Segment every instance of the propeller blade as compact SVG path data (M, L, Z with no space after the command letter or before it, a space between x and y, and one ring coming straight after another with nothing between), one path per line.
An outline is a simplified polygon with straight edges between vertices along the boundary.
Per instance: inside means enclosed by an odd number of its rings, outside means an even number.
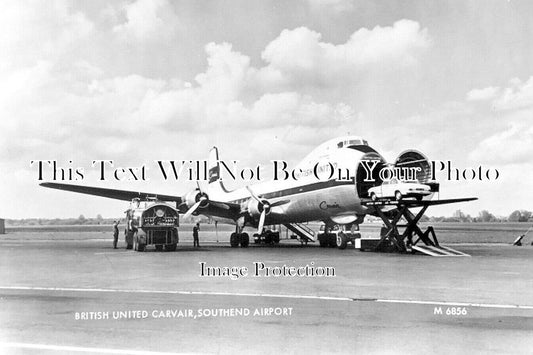
M248 185L247 187L246 185L246 188L249 192L252 197L260 204L262 205L263 203L263 201L256 195L255 194Z
M183 217L181 218L185 219L189 217L196 211L203 201L201 200L197 202L183 215Z
M261 234L263 230L266 215L266 211L264 210L263 210L260 216L260 218L258 226L258 234Z

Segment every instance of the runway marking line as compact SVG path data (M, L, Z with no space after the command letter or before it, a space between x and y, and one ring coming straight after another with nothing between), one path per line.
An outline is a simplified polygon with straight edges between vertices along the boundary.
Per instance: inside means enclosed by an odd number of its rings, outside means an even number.
M520 309L533 310L533 306L529 305L497 304L442 301L432 301L401 299L358 298L331 296L303 295L279 294L257 293L224 292L208 291L158 290L120 289L90 288L49 287L23 286L0 286L0 290L17 290L40 291L80 292L122 293L153 294L201 295L212 296L228 296L251 297L283 298L292 299L307 299L337 301L362 302L394 303L401 304L435 305L448 306L455 306L485 308Z
M137 350L116 349L104 348L81 347L77 346L66 346L58 345L38 344L25 343L11 342L0 342L0 348L11 348L45 350L59 351L72 352L85 352L107 354L117 354L140 355L162 355L177 354L179 353L160 352Z
M96 255L129 255L136 255L136 254L125 252L113 251L109 251L107 252L97 252L93 254Z

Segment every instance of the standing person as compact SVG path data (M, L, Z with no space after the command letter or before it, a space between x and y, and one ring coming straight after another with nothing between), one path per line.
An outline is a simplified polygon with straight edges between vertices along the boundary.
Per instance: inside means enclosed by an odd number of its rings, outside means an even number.
M197 224L193 227L193 237L194 241L193 243L194 247L199 247L199 233L200 227L199 223L195 223Z
M119 232L118 226L119 222L118 221L114 221L113 226L113 235L114 239L113 244L114 249L117 249L117 245Z

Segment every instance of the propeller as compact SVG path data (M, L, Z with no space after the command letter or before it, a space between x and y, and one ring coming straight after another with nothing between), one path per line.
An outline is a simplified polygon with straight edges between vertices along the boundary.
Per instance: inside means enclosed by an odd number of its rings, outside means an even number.
M261 210L258 226L258 234L262 233L266 216L270 211L272 207L280 206L286 204L290 202L290 200L282 200L271 203L265 199L262 199L258 197L248 185L246 188L249 192L253 199L255 199L258 203L259 210Z
M198 208L206 206L210 204L218 208L228 210L231 208L228 204L221 202L211 201L206 193L202 191L202 188L197 180L197 188L196 190L200 192L196 197L197 201L186 211L182 218L186 219L192 215Z
M183 215L183 219L187 219L189 217L203 204L207 203L209 200L207 195L202 193L200 193L198 200L192 207L188 209L186 213Z

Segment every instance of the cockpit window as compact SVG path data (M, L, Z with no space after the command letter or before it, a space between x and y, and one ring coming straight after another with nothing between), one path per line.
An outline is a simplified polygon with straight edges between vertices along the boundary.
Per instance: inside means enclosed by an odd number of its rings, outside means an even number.
M359 146L363 145L368 146L368 142L366 140L356 139L350 139L352 140L347 140L339 142L337 145L338 148L349 147L355 146Z

